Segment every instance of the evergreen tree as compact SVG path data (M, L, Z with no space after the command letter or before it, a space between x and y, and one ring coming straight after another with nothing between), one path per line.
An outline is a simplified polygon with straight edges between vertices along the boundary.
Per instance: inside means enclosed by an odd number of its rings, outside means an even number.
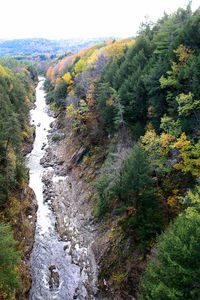
M0 225L0 298L2 299L6 298L9 299L13 299L12 296L16 288L20 288L21 284L18 272L17 267L20 261L20 252L16 250L16 247L17 243L14 239L9 225L1 224Z
M156 196L156 192L153 181L152 176L152 171L148 162L146 154L140 144L137 144L134 149L130 155L125 161L122 167L122 171L121 172L115 188L119 196L119 201L126 206L133 206L136 212L134 216L128 219L128 223L129 227L133 229L136 234L136 238L141 245L146 245L147 242L159 232L162 227L163 220L162 219L162 214L160 210L160 205L158 200Z
M178 217L176 221L170 225L167 231L161 235L157 244L158 258L150 263L147 268L146 273L140 285L140 293L138 298L139 300L146 299L156 300L185 299L200 299L200 279L199 275L200 269L199 263L200 257L200 218L196 215L192 215L192 217L187 217L183 215Z

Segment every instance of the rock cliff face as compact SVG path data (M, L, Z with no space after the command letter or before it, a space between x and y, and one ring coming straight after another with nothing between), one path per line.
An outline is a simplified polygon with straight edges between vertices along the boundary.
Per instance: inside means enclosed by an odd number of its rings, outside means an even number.
M29 264L29 260L31 251L33 247L34 241L35 228L36 220L37 206L37 202L35 194L31 188L26 184L25 185L21 193L21 197L20 212L16 221L13 227L16 239L20 242L19 249L22 250L22 261L20 265L20 271L22 282L22 290L16 295L16 299L23 300L28 299L28 295L31 285L31 276Z

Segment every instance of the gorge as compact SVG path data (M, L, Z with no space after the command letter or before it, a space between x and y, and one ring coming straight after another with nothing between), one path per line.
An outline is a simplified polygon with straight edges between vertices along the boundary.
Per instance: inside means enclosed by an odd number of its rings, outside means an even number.
M48 108L45 102L45 93L43 89L44 78L40 78L36 91L36 96L35 109L31 110L31 116L32 124L36 124L36 135L32 151L27 158L27 165L30 170L30 180L29 185L35 192L38 203L37 221L34 245L30 260L32 273L32 285L30 293L30 300L49 299L95 299L90 295L88 295L87 286L89 285L88 280L90 264L87 255L88 249L84 244L83 237L79 235L75 222L79 224L79 220L75 220L77 216L74 217L74 224L69 224L73 222L73 216L70 220L70 207L68 207L68 229L65 224L65 230L67 229L72 232L72 236L70 240L70 235L60 237L55 228L56 218L52 210L53 204L56 200L55 198L61 198L64 194L70 197L70 193L65 190L69 189L68 176L58 176L54 175L54 170L56 163L54 162L52 166L44 167L40 164L52 147L52 142L49 142L52 138L53 133L51 133L50 125L54 119L48 115ZM45 197L45 185L48 181L48 190L50 190L49 183L54 191L54 195L49 198L49 194ZM63 209L65 209L65 204L62 203ZM68 202L73 202L74 197ZM64 222L67 222L67 215ZM64 213L60 215L61 219Z

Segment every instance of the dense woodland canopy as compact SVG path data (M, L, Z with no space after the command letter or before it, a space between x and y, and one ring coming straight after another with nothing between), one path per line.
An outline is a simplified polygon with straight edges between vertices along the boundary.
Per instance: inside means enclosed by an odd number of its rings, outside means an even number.
M14 240L11 226L6 223L12 224L17 216L20 203L20 194L27 179L27 171L24 164L24 158L22 154L23 145L32 134L28 121L29 103L34 102L34 83L37 79L37 72L32 64L19 63L12 59L1 59L0 62L0 299L12 299L16 289L21 288L18 266L20 261L21 252L16 249L19 243Z
M199 206L200 146L200 53L200 10L192 13L190 3L185 10L181 8L171 15L165 14L156 24L148 23L142 24L136 38L113 41L109 40L75 54L56 61L49 68L47 74L46 88L48 92L47 99L53 109L65 111L69 129L74 131L74 137L90 149L84 159L86 164L93 163L98 156L98 150L102 151L106 140L109 145L106 153L101 177L93 183L98 195L95 212L100 221L115 223L114 232L121 232L121 250L116 258L112 250L106 261L108 267L103 270L101 275L108 281L112 277L118 291L128 277L125 266L129 259L123 256L123 244L127 239L145 255L156 242L156 237L169 226L168 230L158 241L158 259L148 267L146 276L141 285L139 298L144 299L196 299L200 297L200 291L197 268L193 257L198 251L200 243L198 235L198 212L186 216L184 211L192 206ZM197 189L195 204L187 200L188 192ZM181 247L189 248L184 256L185 261L179 261ZM121 139L125 150L120 152L116 141ZM172 279L171 270L175 263L176 267ZM177 278L184 276L183 282ZM164 261L169 254L169 259Z
M148 22L141 25L137 37L120 40L108 40L73 54L64 54L51 61L46 76L45 86L47 93L47 101L52 109L64 114L66 130L73 133L73 140L86 147L87 152L83 158L84 163L93 169L97 164L101 173L98 178L90 181L96 192L94 199L94 213L100 225L112 227L110 234L111 245L100 271L99 280L105 280L113 285L117 294L121 295L123 289L139 299L200 299L199 270L199 214L200 200L199 196L200 154L200 10L192 12L190 2L186 9L181 8L171 15L166 14L154 24ZM33 101L34 94L33 84L37 75L33 66L11 60L0 60L0 161L0 201L1 211L5 211L13 194L23 184L26 174L21 154L22 144L30 133L27 121L28 111L27 103ZM146 272L138 271L144 275L139 285L133 270L126 267L131 265L146 264L146 258L152 249L157 249L156 257L147 266ZM7 244L12 246L13 252L10 257L10 263L15 256L19 256L9 227L1 224L0 233L8 236ZM19 286L13 279L13 274L11 269L8 292Z

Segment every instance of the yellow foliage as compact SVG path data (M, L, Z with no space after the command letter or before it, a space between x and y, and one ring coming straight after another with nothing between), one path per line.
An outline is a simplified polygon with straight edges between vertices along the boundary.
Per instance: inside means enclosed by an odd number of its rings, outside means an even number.
M66 111L66 116L69 122L69 124L73 130L76 130L77 128L80 124L82 117L74 107L73 104L69 104L71 105L67 106Z
M169 153L171 146L172 143L175 139L176 138L172 135L168 134L164 132L163 132L160 137L161 147L161 152L163 155L167 155Z
M130 39L124 39L118 40L113 43L108 42L110 43L107 44L109 45L104 48L104 52L107 57L112 57L118 60L122 58L124 54L126 47L131 47L135 42L135 41L129 38Z
M13 168L14 169L15 169L16 163L16 156L14 151L13 148L9 147L8 157Z
M73 104L70 104L70 105L66 107L67 114L66 115L68 118L71 117L69 118L73 117L77 117L78 116L78 112L77 111L74 107Z
M178 200L176 196L174 194L173 196L169 196L167 200L167 204L172 207L177 207L177 204Z
M118 60L122 58L124 54L124 52L126 45L125 43L122 43L118 41L115 42L106 47L105 48L105 55L108 57L112 57Z
M146 127L146 132L153 130L154 130L153 124L150 122L149 121Z
M87 62L88 67L90 67L95 64L95 63L98 59L98 56L99 50L95 50L88 59Z
M65 73L63 77L62 77L64 81L68 84L72 83L71 82L71 75L68 71L66 74Z
M184 132L178 140L171 146L171 148L175 148L179 150L179 155L180 161L174 165L174 169L180 170L185 173L190 173L194 176L200 177L200 142L199 142L195 144L188 140Z
M170 147L180 149L182 151L187 151L191 149L192 148L191 141L187 140L187 137L185 133L183 132L180 138L178 138L176 143L175 143Z
M141 139L142 143L145 145L145 149L147 144L148 145L152 147L154 145L156 145L156 150L157 148L157 146L160 142L159 136L157 136L155 130L153 129L154 130L150 130L146 131L145 135L141 137Z
M90 159L89 157L85 155L83 158L84 163L87 164L89 163Z
M126 45L129 47L127 48L131 48L135 43L135 40L133 40L129 41Z
M182 44L175 50L174 49L174 53L177 54L177 55L179 59L179 65L183 65L187 63L190 58L194 53L193 49L192 51L188 46L188 48Z
M77 55L77 56L82 57L83 57L83 56L85 52L82 50L78 52Z
M148 118L152 118L156 116L155 111L156 111L154 106L150 105L148 108Z
M76 74L80 74L79 73L84 71L86 66L86 64L84 60L82 59L80 59L75 65L74 69Z
M0 64L0 75L5 76L3 77L8 76L10 76L8 74L2 66Z
M145 150L149 155L150 156L152 161L155 160L159 160L167 157L171 148L172 143L174 142L175 138L174 136L163 132L160 136L156 134L155 129L146 131L145 135L141 137L141 141Z

